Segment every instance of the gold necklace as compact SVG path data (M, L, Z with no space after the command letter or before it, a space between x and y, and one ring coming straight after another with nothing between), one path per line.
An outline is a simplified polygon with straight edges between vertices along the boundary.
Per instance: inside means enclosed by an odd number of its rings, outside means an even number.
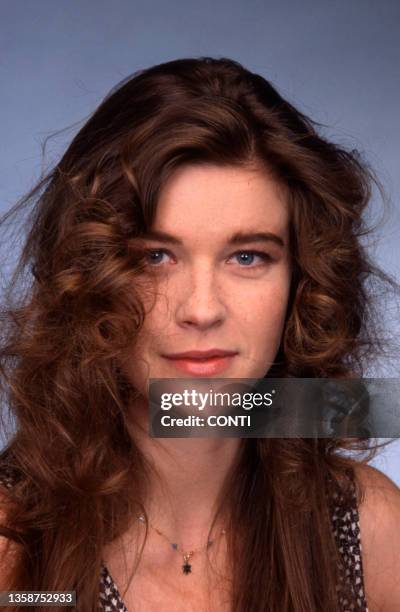
M180 548L177 543L171 542L169 538L157 528L149 521L149 526L161 536L167 540L173 550L180 552L183 556L183 561L182 570L185 575L191 573L192 567L189 561L195 552L199 552L207 549L215 542L216 538L212 539L208 539L207 543L205 546L189 551L185 551ZM146 521L145 517L142 513L138 518L139 522L145 523ZM222 529L219 534L223 535L226 533L226 529Z

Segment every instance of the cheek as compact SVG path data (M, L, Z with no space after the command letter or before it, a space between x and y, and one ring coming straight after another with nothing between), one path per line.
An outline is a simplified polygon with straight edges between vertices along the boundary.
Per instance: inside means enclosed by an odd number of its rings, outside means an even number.
M288 288L285 286L280 289L270 293L254 296L258 298L252 300L252 303L242 304L246 309L246 317L244 321L245 332L253 337L258 339L258 346L262 342L275 342L279 343L283 330L289 293Z
M147 301L143 300L145 311L145 318L137 339L134 350L135 353L142 355L146 352L146 348L164 333L171 316L171 309L170 309L168 296L164 293L159 292L156 296L152 296L147 299Z

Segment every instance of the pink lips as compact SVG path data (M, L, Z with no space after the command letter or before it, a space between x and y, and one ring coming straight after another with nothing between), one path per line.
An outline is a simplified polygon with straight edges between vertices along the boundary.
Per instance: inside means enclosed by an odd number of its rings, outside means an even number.
M163 355L174 365L180 370L188 374L195 376L208 376L218 374L224 371L231 363L237 352L218 349L212 349L205 351L190 351L168 355Z

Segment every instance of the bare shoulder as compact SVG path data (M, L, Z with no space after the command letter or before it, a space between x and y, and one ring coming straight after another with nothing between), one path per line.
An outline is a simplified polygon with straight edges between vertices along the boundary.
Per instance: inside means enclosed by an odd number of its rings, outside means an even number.
M8 590L13 569L18 558L19 545L5 536L0 535L0 590ZM7 527L7 496L0 485L0 525Z
M399 612L400 606L400 488L386 475L374 467L367 465L360 465L355 468L356 479L366 493L364 499L359 505L360 534L366 596L369 612Z

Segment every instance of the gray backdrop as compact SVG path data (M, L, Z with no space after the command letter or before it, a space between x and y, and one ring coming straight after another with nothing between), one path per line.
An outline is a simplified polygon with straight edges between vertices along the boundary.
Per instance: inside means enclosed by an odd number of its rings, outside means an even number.
M34 2L2 0L0 29L1 128L0 151L0 212L6 209L33 184L41 169L41 144L48 135L67 126L76 125L50 141L47 148L46 166L55 161L79 127L111 87L135 70L178 57L207 55L232 57L271 80L281 93L307 114L326 125L325 134L341 144L360 149L376 170L392 201L391 217L379 234L380 242L372 250L379 264L395 277L400 278L399 236L400 232L399 194L400 90L399 72L400 56L400 4L395 0L310 1L273 3L266 0L195 0L149 0L143 1L115 0L111 3L103 0L38 0ZM400 485L400 439L373 463ZM383 373L373 368L367 376L399 376L399 362ZM396 318L386 321L389 335L399 334L400 326ZM372 201L379 218L378 198Z

